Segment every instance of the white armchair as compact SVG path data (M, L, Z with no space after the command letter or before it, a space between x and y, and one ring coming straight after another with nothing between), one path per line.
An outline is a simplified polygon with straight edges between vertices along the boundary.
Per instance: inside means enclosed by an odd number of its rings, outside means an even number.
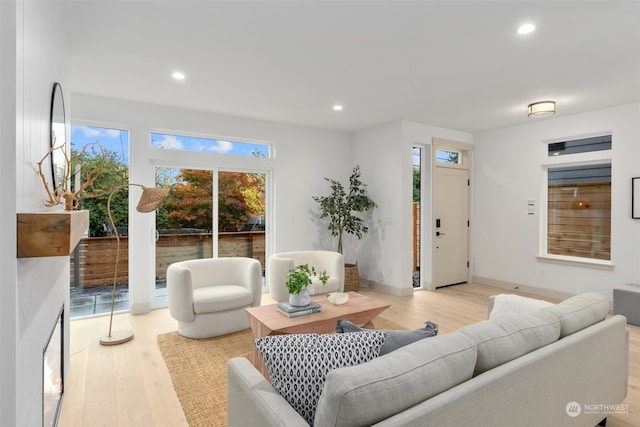
M262 287L261 265L258 260L240 257L230 257L228 258L213 258L190 260L173 263L167 268L167 287L169 311L172 317L178 321L178 331L181 335L191 338L206 338L239 331L249 328L249 323L245 308L261 305Z
M341 293L344 289L344 260L341 253L329 251L297 251L274 254L268 258L266 273L267 277L267 282L272 300L279 302L285 302L289 300L289 295L286 285L286 278L289 270L297 265L306 264L315 268L318 274L324 271L329 275L329 279L325 287L317 278L312 278L311 293L315 294L339 291Z

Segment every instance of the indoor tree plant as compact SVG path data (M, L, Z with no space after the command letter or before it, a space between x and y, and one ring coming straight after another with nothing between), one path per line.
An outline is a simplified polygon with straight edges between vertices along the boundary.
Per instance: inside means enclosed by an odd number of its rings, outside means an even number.
M289 303L293 306L304 306L310 304L310 293L308 286L312 285L312 281L311 276L317 276L320 281L325 286L329 277L325 271L317 275L315 268L306 264L302 264L296 266L288 271L286 282L286 286L290 296Z
M366 184L362 182L359 166L356 165L349 179L349 185L348 192L339 181L327 178L324 179L330 183L330 196L314 196L313 198L319 205L321 212L320 218L329 218L328 229L332 235L338 238L337 251L343 255L343 237L344 233L354 235L359 239L369 231L363 219L355 214L365 212L377 207L376 203L369 197L366 188ZM345 263L345 291L358 289L359 281L359 275L356 264Z

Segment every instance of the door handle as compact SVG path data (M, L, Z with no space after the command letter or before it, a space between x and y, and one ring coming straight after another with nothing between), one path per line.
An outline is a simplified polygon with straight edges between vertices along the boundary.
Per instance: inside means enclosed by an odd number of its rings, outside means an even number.
M446 234L438 231L436 232L436 236L443 236Z

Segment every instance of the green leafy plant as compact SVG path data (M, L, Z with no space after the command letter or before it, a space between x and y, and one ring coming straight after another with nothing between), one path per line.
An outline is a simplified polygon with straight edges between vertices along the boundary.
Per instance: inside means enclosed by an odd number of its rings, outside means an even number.
M359 166L355 166L349 180L349 191L347 192L342 184L338 181L327 178L324 179L329 182L331 192L329 196L314 196L313 198L319 205L321 212L321 218L329 218L328 229L333 236L338 237L338 246L337 251L342 254L343 252L343 242L342 238L344 233L355 235L359 240L363 235L368 232L368 228L362 219L354 214L367 211L377 207L376 203L367 195L366 186L360 179L361 174Z
M296 266L288 271L286 282L286 286L290 294L299 294L303 289L312 284L311 276L317 276L320 281L325 286L329 278L325 270L317 275L315 268L306 264L302 264Z

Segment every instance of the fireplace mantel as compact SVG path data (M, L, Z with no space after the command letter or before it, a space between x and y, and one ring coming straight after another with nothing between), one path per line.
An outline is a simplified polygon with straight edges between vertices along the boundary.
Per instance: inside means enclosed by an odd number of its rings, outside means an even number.
M89 210L81 210L77 211L55 211L32 213L17 213L17 258L57 256L69 256L89 226Z

